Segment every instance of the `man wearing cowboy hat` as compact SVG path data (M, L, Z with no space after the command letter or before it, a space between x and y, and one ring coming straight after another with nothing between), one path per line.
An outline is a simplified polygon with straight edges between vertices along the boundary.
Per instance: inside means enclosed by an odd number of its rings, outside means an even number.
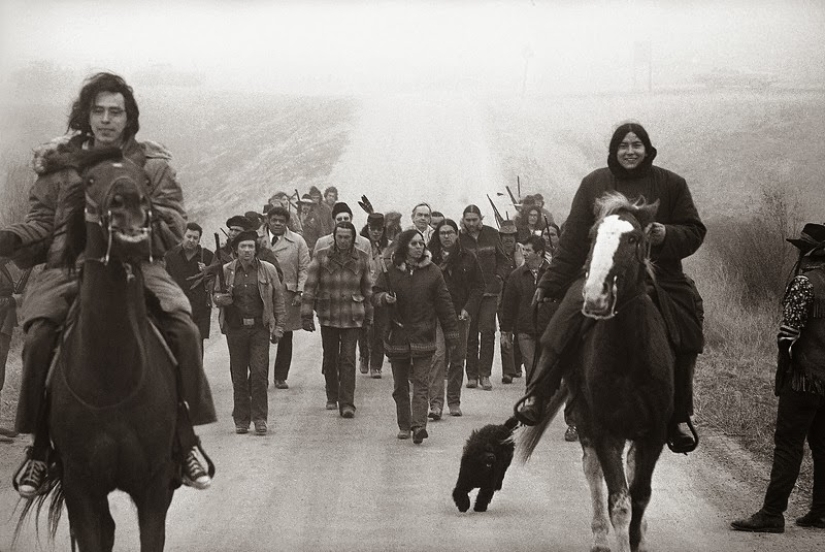
M266 392L270 342L275 344L283 337L285 316L285 310L282 281L274 265L258 258L260 247L257 231L245 229L233 238L232 245L236 258L223 266L224 279L229 289L214 293L213 300L220 308L219 322L226 336L230 357L230 367L234 393L233 417L236 433L243 434L248 432L250 421L254 424L255 434L262 435L267 432L268 401Z
M775 393L779 396L774 442L775 448L772 469L762 508L752 516L731 522L732 529L743 531L780 533L784 531L784 513L787 508L789 497L796 483L804 453L804 445L806 438L812 452L814 467L814 477L811 507L807 514L796 519L795 524L801 527L825 528L825 224L809 224L804 226L799 238L786 240L799 249L799 259L796 266L795 276L788 286L783 299L784 315L778 334L778 362Z

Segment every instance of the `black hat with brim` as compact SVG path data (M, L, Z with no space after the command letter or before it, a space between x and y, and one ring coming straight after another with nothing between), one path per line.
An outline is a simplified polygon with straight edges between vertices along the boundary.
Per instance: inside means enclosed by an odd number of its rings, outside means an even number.
M380 213L370 213L367 218L367 226L375 228L385 228L385 219L384 214Z
M812 250L825 247L825 224L809 223L804 225L799 238L788 238L787 241L802 251L800 252L806 253Z

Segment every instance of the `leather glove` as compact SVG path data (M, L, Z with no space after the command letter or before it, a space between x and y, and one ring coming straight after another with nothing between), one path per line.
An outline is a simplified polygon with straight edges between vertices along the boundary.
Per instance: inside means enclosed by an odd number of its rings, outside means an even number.
M315 327L314 322L311 318L306 318L302 320L302 329L309 332L313 332L315 331Z
M8 257L13 254L16 249L20 246L22 242L18 236L12 232L8 231L0 231L0 257Z

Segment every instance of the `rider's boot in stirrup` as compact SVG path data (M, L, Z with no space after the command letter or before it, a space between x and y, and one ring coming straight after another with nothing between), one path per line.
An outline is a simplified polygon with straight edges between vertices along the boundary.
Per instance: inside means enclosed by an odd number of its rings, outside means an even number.
M193 447L185 457L183 461L183 466L182 483L193 488L201 490L208 488L211 484L212 479L200 462L197 457L197 447Z
M668 429L667 444L671 451L678 453L689 453L696 449L698 445L699 436L691 420L691 416L693 412L693 375L697 356L693 353L676 356L674 367L674 410Z
M528 383L526 395L516 403L514 410L514 416L523 424L527 426L534 426L541 420L546 400L558 389L561 379L560 375L550 375L555 371L558 357L550 348L544 348L542 352L534 373Z

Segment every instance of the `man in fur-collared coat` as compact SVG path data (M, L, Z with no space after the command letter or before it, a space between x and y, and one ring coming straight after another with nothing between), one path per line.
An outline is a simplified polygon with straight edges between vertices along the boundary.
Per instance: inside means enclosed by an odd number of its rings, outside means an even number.
M86 150L119 148L125 158L143 168L149 178L153 217L150 222L152 234L152 258L158 262L183 236L186 219L181 189L169 164L170 154L157 143L136 141L139 112L131 88L119 76L100 72L86 82L73 106L68 126L74 133L51 142L35 151L34 169L39 175L30 193L30 209L25 221L0 230L0 256L11 257L20 268L45 263L45 268L33 283L23 312L26 335L23 356L23 370L16 425L19 432L35 434L34 445L16 480L20 494L25 498L32 498L46 487L49 444L45 395L46 376L59 335L58 329L65 321L71 304L77 295L78 285L73 275L60 266L66 243L66 198L82 184L82 159ZM160 263L148 260L141 265L146 288L158 301L160 308L156 314L168 343L179 362L182 385L180 397L189 404L191 419L179 419L179 436L184 468L183 483L198 488L206 488L212 481L195 456L196 439L191 430L181 432L180 428L216 421L208 382L202 368L199 333L193 322L188 299Z

